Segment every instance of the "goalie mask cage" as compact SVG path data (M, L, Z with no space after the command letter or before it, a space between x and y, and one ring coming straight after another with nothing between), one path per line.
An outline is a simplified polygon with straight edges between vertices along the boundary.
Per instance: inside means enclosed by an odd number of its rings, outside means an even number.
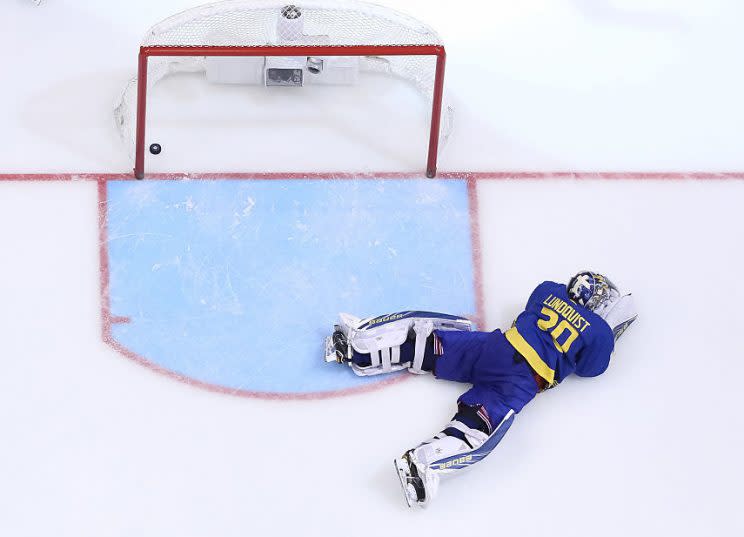
M353 60L359 72L383 73L412 83L430 106L430 124L426 175L435 177L438 152L448 137L452 127L453 111L444 96L445 48L437 33L428 26L413 18L384 7L355 0L305 0L291 6L284 0L230 0L191 9L166 19L149 30L140 48L137 77L128 84L115 110L117 126L134 159L134 174L139 179L144 178L147 101L148 90L165 77L174 73L207 71L211 58L255 58L268 66L270 61L301 60L306 62L299 77L309 79L318 74L317 61L345 58ZM270 87L268 69L264 69L260 84Z

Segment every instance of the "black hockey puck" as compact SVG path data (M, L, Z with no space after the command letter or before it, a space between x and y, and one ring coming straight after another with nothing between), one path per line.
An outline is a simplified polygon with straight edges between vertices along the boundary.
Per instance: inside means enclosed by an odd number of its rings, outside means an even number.
M162 150L162 149L161 145L157 143L154 143L150 145L149 150L151 154L156 155L160 154Z

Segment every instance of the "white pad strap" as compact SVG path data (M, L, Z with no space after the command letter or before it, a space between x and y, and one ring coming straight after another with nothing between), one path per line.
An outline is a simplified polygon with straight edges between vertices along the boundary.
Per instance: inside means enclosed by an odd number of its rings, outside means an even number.
M399 365L400 359L400 346L395 346L393 347L388 347L378 348L370 347L371 367L380 368L383 373L393 372L393 365Z
M416 335L414 357L413 362L409 370L410 372L418 374L426 374L427 372L422 369L427 339L433 331L433 322L430 320L417 320L414 324L413 329Z

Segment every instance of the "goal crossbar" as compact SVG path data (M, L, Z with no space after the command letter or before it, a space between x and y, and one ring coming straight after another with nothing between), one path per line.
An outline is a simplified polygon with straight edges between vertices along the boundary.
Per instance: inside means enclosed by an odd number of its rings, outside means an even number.
M236 57L331 56L436 56L436 63L432 102L430 133L426 170L427 177L432 178L436 175L442 107L443 103L446 53L443 45L403 45L290 45L256 46L142 46L139 53L138 70L135 153L134 175L138 179L144 178L145 158L145 135L146 127L148 58L153 57L195 56L206 57Z

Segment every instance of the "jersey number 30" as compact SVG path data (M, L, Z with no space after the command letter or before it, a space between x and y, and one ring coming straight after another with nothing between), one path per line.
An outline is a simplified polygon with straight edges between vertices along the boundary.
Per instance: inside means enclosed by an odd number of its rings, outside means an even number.
M556 348L563 353L567 353L571 345L579 335L578 331L565 319L558 322L560 317L558 313L546 307L542 307L541 314L547 316L547 319L540 319L537 323L538 327L544 331L549 332ZM563 344L560 344L559 341L565 332L569 333Z

